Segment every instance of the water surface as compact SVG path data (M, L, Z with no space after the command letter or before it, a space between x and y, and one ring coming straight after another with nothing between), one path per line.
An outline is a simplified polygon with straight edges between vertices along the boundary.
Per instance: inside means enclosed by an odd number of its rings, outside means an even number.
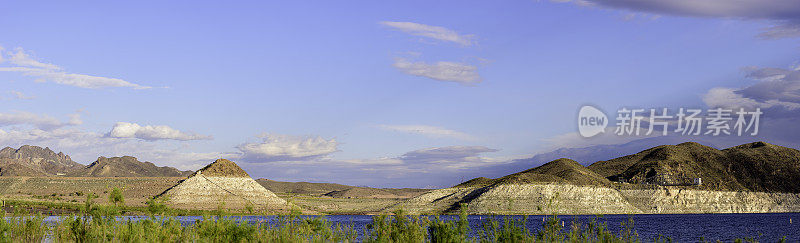
M593 220L607 224L608 229L617 234L623 229L620 223L627 222L631 217L634 221L634 228L642 241L650 241L660 235L666 236L677 242L698 242L701 238L710 241L718 240L728 242L734 239L747 237L756 239L762 242L775 242L784 237L790 242L800 242L800 213L776 213L772 214L663 214L641 215L607 215L603 216L587 215L572 215L558 216L568 230L574 222L586 225ZM372 216L366 215L330 215L328 216L302 216L306 217L324 217L332 223L352 224L361 236L365 226L372 222ZM477 234L483 222L493 218L501 222L504 216L470 215L468 218L473 234ZM275 216L233 216L238 220L246 221L250 223L276 223L279 218ZM527 226L533 232L542 228L544 216L528 216ZM190 225L203 217L196 216L179 216L175 218L185 225ZM141 216L124 216L120 220L139 220L147 217ZM44 220L52 224L58 221L58 217L52 216ZM457 219L458 216L441 216L442 219L451 220ZM523 219L523 216L508 216L517 219Z

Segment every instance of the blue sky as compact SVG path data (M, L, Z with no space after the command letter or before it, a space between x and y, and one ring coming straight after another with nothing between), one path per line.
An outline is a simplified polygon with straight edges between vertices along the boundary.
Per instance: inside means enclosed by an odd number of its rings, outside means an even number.
M70 154L77 162L90 163L100 156L130 155L159 164L194 170L218 157L233 158L255 177L294 181L322 181L375 186L446 186L458 182L454 172L494 165L558 148L624 142L616 138L587 140L574 136L576 111L586 103L611 111L623 106L656 107L702 107L753 100L758 107L774 108L786 124L793 124L792 105L768 107L769 99L797 104L797 80L800 22L796 1L742 1L741 6L727 6L724 1L710 0L700 7L689 1L596 1L451 1L241 2L159 1L127 3L109 2L9 2L0 7L0 83L0 141L7 146L26 144L45 146ZM776 97L758 97L759 82L781 82ZM765 140L795 148L800 141L794 134L770 137L768 131ZM784 70L779 79L754 75L754 70L769 68ZM709 95L711 88L731 88L732 100Z

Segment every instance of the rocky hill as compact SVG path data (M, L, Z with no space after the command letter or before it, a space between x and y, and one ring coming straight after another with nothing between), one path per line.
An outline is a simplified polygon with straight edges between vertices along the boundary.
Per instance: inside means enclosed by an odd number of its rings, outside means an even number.
M159 167L152 163L148 162L140 162L137 158L129 156L113 157L112 158L100 157L94 162L80 169L68 173L67 176L74 177L183 177L193 173L190 171L181 171L175 168L165 166Z
M387 212L399 208L415 213L456 213L461 205L466 205L468 212L476 214L617 214L640 213L739 213L800 212L800 151L762 142L757 142L720 150L695 143L658 146L635 154L595 163L587 168L570 159L559 159L538 167L496 179L476 178L454 187L435 190L410 199L388 208ZM701 178L702 182L694 185L694 178Z
M249 207L256 209L269 211L278 210L284 210L292 206L253 180L246 172L233 162L225 159L218 159L162 193L157 197L165 199L173 207L189 209L215 209L220 206L229 209L243 209Z
M625 181L632 184L691 185L694 178L701 178L701 184L692 187L697 189L710 190L800 193L800 151L763 142L757 142L719 150L693 142L674 145L666 145L653 148L635 154L606 161L600 161L590 165L589 169L614 181Z
M483 177L473 179L458 185L455 187L465 187L486 186L500 184L510 184L555 183L562 184L585 185L606 186L610 185L610 181L598 174L590 170L573 160L569 159L561 158L537 167L495 179L490 179Z
M214 162L200 169L192 175L195 175L202 172L205 176L210 177L237 177L250 178L249 174L247 173L236 164L230 160L224 159L219 159Z
M65 174L83 167L84 166L74 161L68 156L61 152L57 153L48 148L43 148L36 146L24 145L17 149L7 147L0 150L0 176L52 176Z

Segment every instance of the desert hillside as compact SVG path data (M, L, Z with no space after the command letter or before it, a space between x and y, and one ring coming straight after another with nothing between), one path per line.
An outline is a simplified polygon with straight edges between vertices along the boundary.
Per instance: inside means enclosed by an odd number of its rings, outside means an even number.
M600 161L590 165L589 169L613 181L623 181L633 184L656 184L685 185L692 184L694 178L701 178L701 183L691 188L707 190L742 191L800 193L800 151L763 142L756 142L720 150L696 143L690 142L676 145L663 145L634 154L606 161Z
M491 179L483 177L473 179L458 185L455 187L469 187L484 186L504 184L519 184L542 183L551 183L581 185L608 186L611 183L607 179L581 165L577 162L570 159L563 158L555 160L534 168L495 179Z

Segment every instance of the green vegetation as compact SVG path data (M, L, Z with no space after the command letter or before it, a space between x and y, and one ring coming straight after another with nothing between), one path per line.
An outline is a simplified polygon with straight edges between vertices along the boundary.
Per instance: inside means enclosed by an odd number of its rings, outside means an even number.
M24 217L17 214L0 220L0 242L40 242L45 239L63 242L271 242L352 242L359 239L359 235L352 225L333 224L322 217L300 217L298 210L280 217L273 223L266 222L248 223L241 218L233 216L225 216L223 211L217 211L217 215L207 215L188 226L183 226L173 217L150 217L138 220L117 220L113 210L104 210L97 205L87 203L81 216L65 216L55 225L44 224L44 216ZM529 230L527 217L516 219L507 217L500 221L490 218L484 221L476 230L477 234L473 235L464 210L457 220L442 220L437 217L417 216L404 215L402 211L398 211L393 215L385 215L375 216L372 222L366 226L360 239L366 242L641 242L640 238L633 229L633 220L622 224L623 230L616 234L608 229L605 224L594 221L584 225L576 222L568 229L563 228L563 222L556 216L549 216L540 229L533 231ZM658 237L654 242L672 242L669 238ZM753 242L752 238L743 240Z
M124 198L122 194L122 192L118 187L114 187L110 194L109 195L109 202L113 203L115 206L119 206L120 204L124 205Z
M476 228L471 228L467 219L467 205L461 205L459 218L445 221L437 216L406 215L401 209L390 215L374 216L371 223L367 224L360 235L352 224L333 224L323 217L302 217L300 209L295 206L286 214L278 216L274 221L247 222L243 217L231 216L221 206L215 211L205 211L203 217L192 224L184 226L174 216L176 211L169 209L162 199L152 199L147 202L148 218L122 220L118 217L125 208L114 202L125 200L120 196L106 205L100 205L93 202L98 196L92 193L86 195L85 203L78 209L79 214L61 217L55 224L46 224L41 213L32 216L19 206L11 217L4 214L0 222L0 242L39 242L46 241L69 242L351 242L360 240L364 242L593 242L641 242L640 238L634 229L634 221L630 219L621 225L622 230L617 233L610 231L606 225L593 220L586 225L574 221L568 229L557 215L548 216L539 229L531 230L527 216L520 219L506 217L501 220L489 217ZM659 236L654 242L672 242L669 238ZM747 238L736 241L754 242L754 239Z

